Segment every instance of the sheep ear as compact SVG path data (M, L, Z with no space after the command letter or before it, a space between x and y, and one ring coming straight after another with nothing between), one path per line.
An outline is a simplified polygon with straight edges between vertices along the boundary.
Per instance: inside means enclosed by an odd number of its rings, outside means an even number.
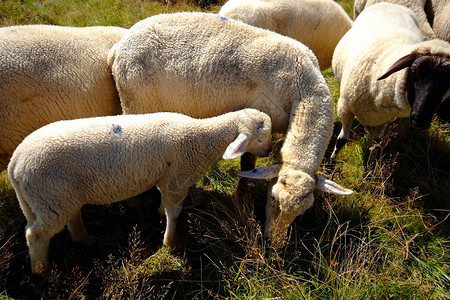
M354 193L352 190L348 189L345 188L336 183L321 176L317 174L315 175L316 179L316 189L320 190L321 191L338 195L350 195Z
M244 154L250 139L251 138L247 135L242 133L240 133L236 139L228 146L224 154L223 155L223 159L231 159L242 156Z
M281 167L281 165L277 164L275 165L267 166L248 171L241 171L238 175L242 177L257 179L270 179L278 176L279 171Z
M394 73L399 71L407 67L410 67L416 59L417 57L417 53L411 53L397 60L388 70L385 74L378 78L378 80L382 80L388 77Z

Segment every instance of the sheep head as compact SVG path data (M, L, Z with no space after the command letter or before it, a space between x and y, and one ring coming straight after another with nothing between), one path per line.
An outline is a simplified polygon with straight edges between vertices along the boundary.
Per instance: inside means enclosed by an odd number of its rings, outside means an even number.
M411 107L410 120L412 126L418 129L425 129L429 127L431 123L433 115L442 101L450 95L450 55L445 53L439 53L433 54L426 52L413 51L413 52L401 58L394 63L385 74L377 80L381 80L388 77L392 74L405 68L408 68L406 80L406 92L408 101Z
M266 156L270 153L272 149L271 132L272 126L270 117L266 114L255 109L242 109L239 114L239 121L240 123L238 131L239 133L235 140L229 145L223 155L223 159L232 159L240 156L247 152L248 152L261 157Z
M278 244L285 237L290 224L294 221L296 217L302 214L313 205L314 199L314 189L339 195L349 195L354 192L344 188L336 183L316 174L310 175L300 170L294 170L286 166L284 171L280 165L274 165L272 166L263 167L253 170L240 172L239 175L245 177L259 179L266 179L273 178L278 176L278 180L270 185L267 198L266 207L266 216L265 235L269 237Z

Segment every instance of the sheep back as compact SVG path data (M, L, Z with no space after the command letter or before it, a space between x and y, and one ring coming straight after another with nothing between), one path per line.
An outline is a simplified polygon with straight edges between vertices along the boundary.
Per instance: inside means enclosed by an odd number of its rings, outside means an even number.
M377 3L384 2L401 5L410 9L414 12L418 19L420 25L420 29L423 35L426 40L435 39L436 36L429 22L424 8L426 0L356 0L354 4L354 18L356 19L359 14L366 8L372 5Z
M313 82L322 77L314 54L304 45L292 39L272 32L247 25L228 18L206 13L176 13L151 17L135 24L121 40L111 50L108 58L120 96L123 112L127 114L172 111L189 115L196 118L205 118L248 107L259 109L271 116L274 131L284 133L287 129L292 102L302 98L302 94L316 87L307 88L305 82Z
M257 27L271 30L298 40L310 48L317 57L321 69L326 69L331 65L331 61L334 49L342 36L351 28L352 22L350 18L341 6L332 0L268 0L245 1L239 0L229 0L220 10L218 14L232 18Z
M107 54L113 44L117 42L125 33L126 29L115 27L95 27L79 28L44 25L28 25L0 28L0 103L2 107L0 114L1 127L0 132L2 139L0 146L0 168L4 170L14 150L24 137L39 127L58 120L117 114L121 112L119 100L107 61Z
M47 201L57 201L61 204L76 205L78 209L85 204L105 204L126 199L148 190L164 177L181 177L185 173L188 178L201 176L198 170L204 164L193 151L195 143L199 142L195 134L196 120L183 115L171 113L157 113L159 114L115 116L60 121L45 126L28 135L17 148L12 157L8 169L10 175L31 198L39 199L39 195L43 195ZM219 160L223 153L213 154ZM62 201L58 199L67 199L72 201ZM72 207L68 212L76 211ZM43 207L38 202L36 207ZM172 170L178 174L171 174ZM180 142L184 140L193 142Z

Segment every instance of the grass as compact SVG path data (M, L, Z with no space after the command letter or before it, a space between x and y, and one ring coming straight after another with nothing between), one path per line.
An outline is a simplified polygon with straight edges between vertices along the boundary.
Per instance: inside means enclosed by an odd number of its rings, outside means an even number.
M81 298L124 299L264 299L449 299L450 279L450 247L448 218L450 210L450 142L449 125L435 120L429 131L421 132L410 129L407 120L398 120L389 127L381 158L367 167L367 158L370 145L362 126L356 123L349 143L340 154L335 170L329 176L339 183L356 191L355 195L340 197L316 192L315 205L292 224L284 248L274 249L262 238L267 181L249 181L249 195L237 197L235 193L238 177L238 160L220 162L210 168L204 178L193 187L184 203L177 230L182 247L172 254L161 245L165 222L157 212L160 194L154 189L138 197L136 209L123 202L105 206L85 206L82 213L88 231L98 239L89 249L71 241L66 230L53 237L49 253L54 269L49 281L43 281L31 275L24 233L25 221L5 172L0 174L0 299L77 299ZM201 7L193 2L167 3L148 1L78 0L62 1L29 1L5 0L0 2L0 22L4 25L40 23L78 26L97 25L113 25L129 27L135 22L150 15L183 10L218 10L218 6L203 0ZM339 88L330 69L323 72L335 100L339 97ZM352 1L343 1L343 6L351 14ZM266 165L275 161L276 156L257 162ZM274 137L278 150L282 143L282 135ZM337 120L334 137L338 134L339 124ZM331 154L332 141L326 155Z

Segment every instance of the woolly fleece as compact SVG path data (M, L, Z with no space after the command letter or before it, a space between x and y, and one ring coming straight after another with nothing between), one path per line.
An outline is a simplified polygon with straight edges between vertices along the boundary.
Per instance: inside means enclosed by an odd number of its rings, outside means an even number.
M109 58L124 113L137 113L161 111L175 111L197 117L209 117L245 107L257 108L271 116L273 132L287 132L286 139L281 151L283 165L279 174L288 176L293 171L301 171L312 179L321 162L332 133L334 119L333 112L333 102L327 85L321 73L317 60L311 50L296 40L225 17L206 13L178 13L151 17L135 24L121 40L110 51ZM301 199L304 195L288 185L289 199ZM280 204L285 200L277 198Z
M121 110L118 97L107 61L108 50L125 34L126 29L115 27L96 27L78 28L47 25L27 25L0 28L0 121L1 125L0 130L0 170L5 169L14 150L23 139L33 131L49 123L60 120L87 117L119 114Z
M271 30L298 40L307 46L313 51L317 58L321 69L324 70L330 66L334 49L341 38L352 27L352 22L350 18L341 6L334 1L329 0L230 0L224 4L219 12L220 15L232 18L257 27Z
M423 36L425 40L435 39L436 36L428 21L424 6L424 0L355 0L354 7L354 18L356 19L359 14L366 8L372 5L377 3L384 2L401 5L410 9L414 12L419 21L419 26Z

